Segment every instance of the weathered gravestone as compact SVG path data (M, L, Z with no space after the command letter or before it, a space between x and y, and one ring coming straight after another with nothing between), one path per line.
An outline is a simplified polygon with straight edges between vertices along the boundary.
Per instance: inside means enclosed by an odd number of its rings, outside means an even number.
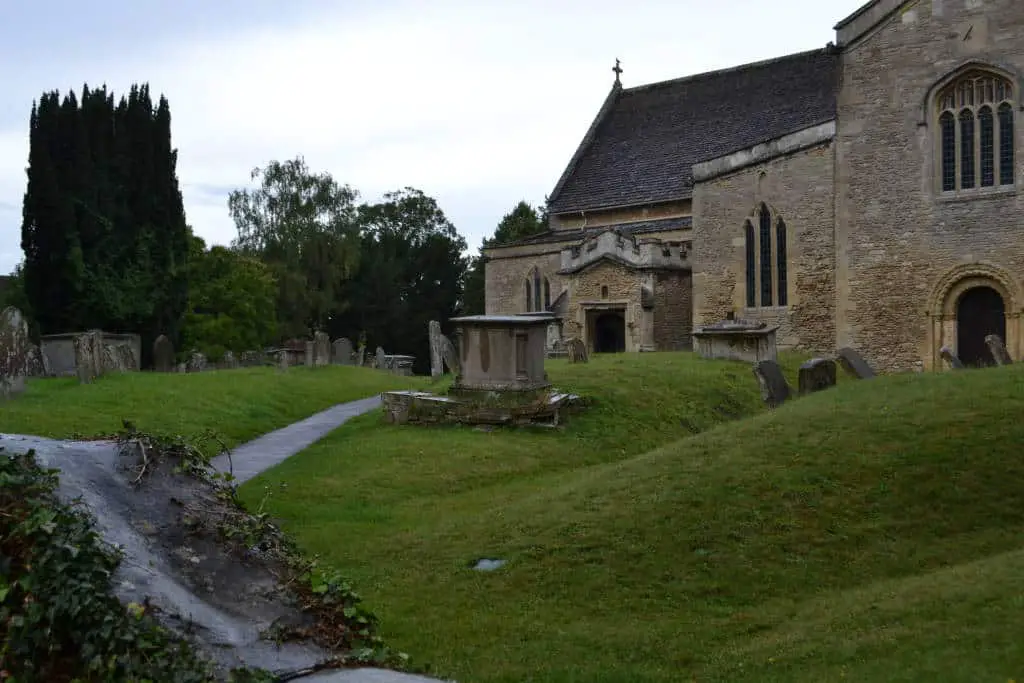
M102 369L103 373L112 372L128 372L134 370L135 366L134 352L129 346L122 344L104 344L102 351Z
M443 363L453 375L458 376L460 372L459 358L455 346L447 336L443 335L441 337L442 355Z
M382 347L378 346L376 350L375 357L375 367L378 369L387 369L388 362L387 361L387 355Z
M803 363L799 368L798 381L799 395L803 396L835 386L837 379L837 371L836 364L833 360L824 358L815 358Z
M329 337L326 332L320 331L316 331L313 337L313 363L315 367L322 367L331 364L331 343Z
M940 355L945 362L953 369L964 369L964 365L952 349L947 346L943 346L940 350Z
M580 338L571 338L566 344L568 355L568 359L570 363L587 363L589 359L587 349L585 344Z
M859 379L867 379L874 378L876 374L863 357L855 350L848 347L844 347L839 350L837 354L837 361L850 376Z
M315 343L312 341L307 341L304 345L304 363L306 367L313 367L315 359Z
M7 306L0 314L0 399L7 399L22 393L25 387L28 356L30 344L27 324L19 309Z
M239 366L239 362L231 350L227 350L223 355L221 361L220 366L225 369L237 369Z
M50 375L50 369L48 359L38 345L32 344L29 347L26 357L26 375L29 377L46 377Z
M361 367L365 366L366 358L366 349L365 344L360 344L356 353L355 361L355 365Z
M768 407L773 409L783 404L790 397L792 392L778 363L773 360L763 360L753 364L753 372L760 386L762 398Z
M282 348L278 352L278 369L283 372L288 370L289 364L289 355L286 349Z
M158 372L172 372L175 368L175 352L173 344L167 336L161 334L155 339L153 344L154 364L154 370Z
M353 350L352 343L347 337L342 337L335 340L332 345L333 359L333 364L346 365L353 365Z
M1007 365L1011 365L1013 361L1002 339L999 335L991 334L986 336L984 340L995 362L1000 366Z
M205 355L198 351L193 351L190 356L186 364L186 372L192 373L205 371L207 367L207 359Z
M435 320L431 320L428 324L430 357L431 361L431 376L438 379L443 373L443 347L441 327L439 322Z
M76 374L81 384L90 383L102 374L103 366L103 344L102 333L97 330L91 330L75 337L73 341L75 360Z
M239 364L243 367L251 367L258 366L263 364L263 356L262 352L251 350L241 352L239 359Z

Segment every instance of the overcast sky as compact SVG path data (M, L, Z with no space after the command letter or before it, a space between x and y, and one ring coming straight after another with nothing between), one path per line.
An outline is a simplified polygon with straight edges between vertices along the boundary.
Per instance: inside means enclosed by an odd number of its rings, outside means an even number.
M106 84L120 96L134 82L149 82L155 98L163 92L171 103L173 145L179 149L178 170L188 221L208 242L227 244L236 234L225 205L229 190L249 184L249 171L270 161L303 155L312 169L329 171L338 181L354 186L367 201L408 184L432 195L474 249L520 198L539 205L550 192L612 84L614 59L621 58L626 87L821 47L834 38L833 25L860 5L860 0L636 0L627 3L602 0L409 0L52 0L38 3L2 0L0 30L0 273L9 272L20 259L20 222L28 149L27 128L31 104L43 91Z

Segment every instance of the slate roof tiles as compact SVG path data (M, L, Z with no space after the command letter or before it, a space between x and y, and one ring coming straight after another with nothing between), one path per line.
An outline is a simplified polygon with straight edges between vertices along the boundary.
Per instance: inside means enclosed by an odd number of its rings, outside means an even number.
M693 189L692 167L696 163L734 152L835 118L839 55L833 49L825 48L727 69L626 89L615 85L604 110L581 145L549 199L549 212L558 213L670 201L690 197Z

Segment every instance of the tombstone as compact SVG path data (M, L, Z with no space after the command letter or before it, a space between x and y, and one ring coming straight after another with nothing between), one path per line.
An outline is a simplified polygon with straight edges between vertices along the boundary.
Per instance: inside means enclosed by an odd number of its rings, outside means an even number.
M801 396L834 387L837 380L837 369L835 361L825 358L815 358L805 362L800 366L798 378L798 391Z
M22 393L25 388L30 343L27 324L20 310L14 307L7 307L0 314L0 399L7 399Z
M238 363L240 367L252 367L262 365L263 354L260 351L248 350L240 353L238 357Z
M132 371L135 367L135 359L133 350L128 345L122 344L104 344L102 352L102 368L104 373L109 372L116 372L120 373Z
M175 365L175 352L173 344L167 336L161 334L155 339L153 344L154 364L154 370L158 372L173 372Z
M455 346L448 337L442 334L441 336L442 354L443 363L451 373L457 377L460 373L459 358Z
M955 370L964 369L964 366L953 350L947 346L943 346L940 350L940 355L950 368Z
M857 379L868 379L873 378L877 375L861 355L855 350L848 347L844 347L838 351L836 360L848 374Z
M387 366L387 355L382 347L378 346L376 350L375 357L375 367L379 369L385 369Z
M287 350L284 348L278 349L278 367L279 371L283 372L288 370L289 364L289 359Z
M773 360L763 360L753 364L752 369L760 387L762 398L771 410L780 406L790 397L792 392L778 363Z
M366 359L366 351L365 344L361 344L358 349L355 360L355 364L360 367L364 367Z
M176 365L175 370L178 373L182 373L182 374L187 372L187 363L181 362Z
M75 360L76 373L80 383L85 384L90 383L102 374L103 366L103 346L102 333L96 330L92 330L76 336L73 341Z
M331 343L329 337L326 332L320 331L316 331L313 337L313 363L315 367L322 367L331 363Z
M1008 352L1002 339L999 335L991 334L986 336L984 340L996 364L1001 366L1006 365L1011 365L1013 361Z
M586 346L582 340L578 338L573 338L567 341L566 346L568 354L569 363L587 363L589 359L588 352Z
M25 366L25 370L26 376L31 378L42 377L46 377L50 375L50 369L47 357L42 351L38 345L30 344L26 353Z
M315 359L315 343L312 341L307 341L304 345L304 363L306 367L313 367Z
M352 343L347 337L342 337L335 340L332 345L332 349L333 363L340 365L353 365L353 350Z
M205 355L198 351L193 351L186 364L186 372L192 373L205 371L207 368L207 360Z
M226 369L236 369L239 367L239 363L232 351L228 350L222 355L221 366Z
M443 347L441 327L439 322L435 320L431 320L428 325L429 339L429 345L431 364L431 376L436 379L443 374Z

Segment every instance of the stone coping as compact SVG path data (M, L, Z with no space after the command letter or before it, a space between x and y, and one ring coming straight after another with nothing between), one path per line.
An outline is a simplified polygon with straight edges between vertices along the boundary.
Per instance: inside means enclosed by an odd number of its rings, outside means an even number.
M766 335L777 331L780 326L771 326L769 327L747 328L701 328L692 333L693 336L723 336Z
M553 315L549 314L545 315L537 314L522 314L518 315L476 315L453 318L448 321L460 325L477 325L482 326L486 325L503 326L519 326L548 324L552 321Z

